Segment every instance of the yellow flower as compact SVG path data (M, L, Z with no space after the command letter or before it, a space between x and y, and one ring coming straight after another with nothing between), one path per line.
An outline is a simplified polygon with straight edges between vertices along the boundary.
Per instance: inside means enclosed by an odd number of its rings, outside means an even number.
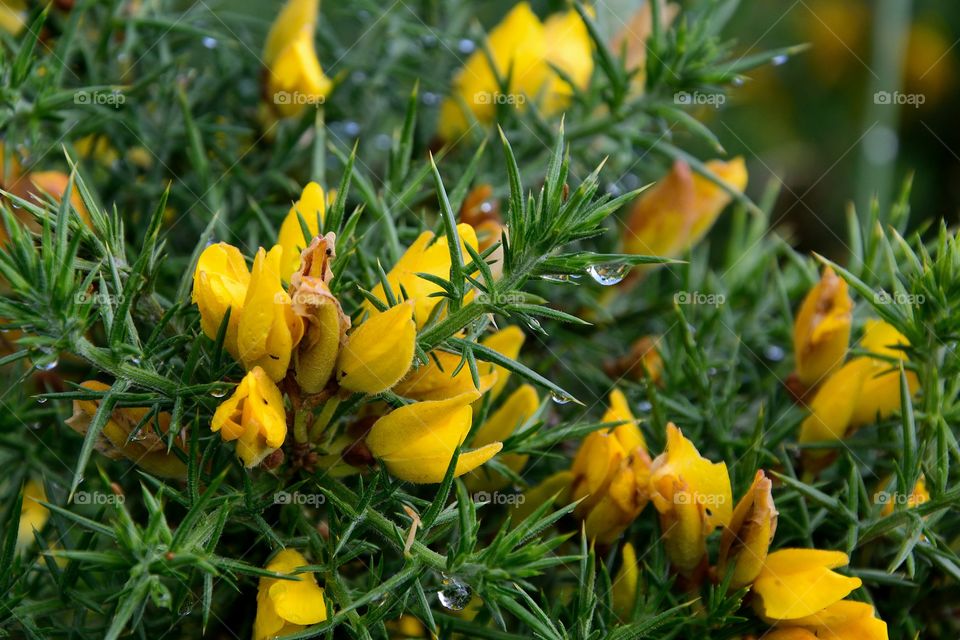
M400 479L415 483L438 483L442 481L456 449L464 442L472 423L472 410L470 405L479 395L473 392L445 400L420 402L401 407L377 420L366 437L366 443L371 453L385 464L390 473ZM461 451L455 471L455 476L460 476L482 465L500 451L502 443L494 442L472 450Z
M477 392L481 395L491 389L497 380L497 372L490 367L483 367L491 372L479 377L480 388L475 387L469 367L465 365L457 369L462 359L461 355L438 350L429 353L427 363L412 371L395 387L394 391L399 395L417 400L440 400L454 397L466 392Z
M810 413L802 422L799 440L801 444L836 441L849 437L857 428L889 416L900 408L900 373L889 361L863 355L847 362L821 385L810 405ZM892 348L896 345L908 345L906 338L885 322L868 319L860 346L871 353L905 361L907 355L900 349ZM805 463L812 472L820 468L832 457L829 452L812 450L804 453ZM915 373L908 371L906 376L911 394L915 393L919 383Z
M24 486L22 494L22 501L17 538L16 549L21 552L30 547L34 541L34 531L38 532L42 530L49 518L49 510L40 502L46 502L47 498L43 485L33 480L28 480Z
M790 626L777 629L764 637L770 640L888 640L887 624L875 616L874 608L866 603L844 600L835 603L811 615L790 621Z
M296 580L260 577L257 598L257 610L253 633L254 640L263 640L290 635L302 630L308 625L316 624L327 619L327 612L324 597L324 589L319 586L313 572L295 574ZM266 570L285 575L293 575L296 569L309 564L305 557L293 549L283 549L265 566Z
M927 502L930 500L929 492L926 487L924 476L922 474L915 484L912 490L905 500L905 504L906 508L914 508ZM874 500L884 503L880 513L885 516L892 514L894 510L894 504L899 500L892 500L888 494L879 494ZM901 494L894 494L899 499Z
M904 350L896 347L909 347L909 341L890 324L877 320L867 320L860 346L867 351L895 360L893 364L886 360L874 358L868 359L872 367L864 382L852 416L852 426L856 428L886 418L900 410L900 376L896 361L900 360L906 363L908 358ZM915 394L919 384L916 374L907 369L906 376L911 395Z
M673 565L680 571L688 573L696 569L705 558L707 536L717 527L730 525L732 517L732 495L729 477L725 463L712 463L701 456L692 442L684 437L680 430L670 422L667 426L667 449L653 461L650 479L650 497L659 513L666 551Z
M772 495L772 483L761 470L756 473L753 483L734 509L730 524L724 528L721 539L718 569L721 579L728 570L728 564L733 564L733 576L730 582L730 589L739 589L752 583L759 574L765 561L776 530L778 513L775 508Z
M7 32L12 36L16 36L25 28L27 19L27 6L25 0L0 0L0 28Z
M168 450L166 435L172 416L166 412L160 412L155 417L145 421L150 410L146 408L116 408L99 434L95 446L102 454L112 459L126 458L152 475L180 480L186 477L186 466L177 454ZM100 400L73 400L73 415L65 422L73 429L84 436L100 406ZM83 389L99 392L104 392L110 389L109 385L93 380L81 383ZM182 429L179 436L174 440L175 446L183 452L186 430ZM156 434L155 424L159 426L161 435ZM133 435L139 424L141 428Z
M368 318L352 331L340 353L337 364L337 380L342 387L351 391L372 394L380 393L394 386L407 372L412 364L416 340L416 326L413 320L414 302L407 301Z
M604 370L608 376L615 379L628 376L638 381L646 379L652 384L661 384L663 369L663 361L657 346L660 338L653 336L642 336L631 345L629 352L620 357L605 363Z
M304 328L302 319L293 312L291 298L283 288L279 271L282 249L276 245L268 253L261 247L255 257L238 327L237 344L239 359L248 371L260 366L275 383L285 376L290 363L293 351L302 337Z
M387 275L387 280L395 296L401 297L401 290L405 290L409 299L415 302L415 318L418 327L422 327L427 321L434 308L442 298L432 295L442 291L442 287L416 275L423 273L446 279L450 277L451 259L448 243L445 238L435 239L433 232L425 231L417 238ZM466 224L459 224L457 229L461 244L461 250L466 262L470 261L465 245L469 244L473 249L477 249L477 237L473 228ZM386 303L387 299L382 285L378 284L372 292L377 298ZM368 303L365 308L370 311L374 308Z
M221 242L209 246L203 251L198 260L193 277L192 301L198 306L201 317L201 328L208 337L215 340L224 317L229 309L230 315L223 346L235 359L239 360L237 341L238 328L250 279L250 275L243 257L237 247Z
M326 198L322 187L315 182L310 182L304 187L300 199L292 205L280 228L278 242L282 249L282 255L280 271L283 280L289 281L292 275L300 267L300 259L302 251L306 249L312 239L320 234L320 230L325 218ZM310 238L305 238L300 220L302 216L310 233Z
M297 382L303 392L310 394L318 393L326 386L333 372L341 346L346 343L346 332L350 325L349 318L344 314L337 298L331 293L328 284L332 276L329 264L335 257L333 232L324 237L315 237L307 250L303 252L304 258L300 270L293 274L291 284L292 307L295 314L303 319L305 326L304 335L294 355L294 369Z
M330 91L333 84L324 74L316 54L313 39L317 21L319 0L288 0L270 29L264 49L263 58L266 68L267 95L281 115L285 117L297 116L309 104L321 104Z
M538 485L530 488L523 493L523 499L511 506L511 521L514 526L525 519L544 503L553 499L557 505L563 505L569 503L574 476L571 471L560 471L548 477Z
M581 500L573 514L583 520L587 536L603 544L609 544L619 536L639 514L647 504L649 497L648 483L651 463L645 448L644 439L626 405L626 400L616 389L611 395L611 408L603 417L604 422L627 420L627 423L608 430L591 432L584 440L572 464L571 500Z
M771 621L794 621L814 614L840 601L862 584L859 578L842 576L831 569L847 565L850 560L844 552L813 549L784 549L769 554L760 573L753 583L752 590L756 597L755 604L758 613L765 619Z
M495 412L491 414L475 434L472 442L473 446L480 446L504 440L536 413L539 406L539 399L533 386L525 384L512 393ZM494 491L511 484L511 479L505 475L485 469L478 469L470 474L465 480L469 492ZM501 456L499 461L517 474L528 461L529 455L512 453Z
M639 566L633 545L625 542L621 551L621 567L613 580L611 593L612 599L612 607L615 614L621 622L626 622L631 619L637 595L639 576Z
M485 52L481 49L473 53L453 79L451 94L441 105L438 133L444 140L453 141L470 127L468 115L482 124L491 123L494 119L498 102L507 101L522 109L528 99L536 99L543 95L542 109L549 114L565 108L574 89L554 71L551 65L563 71L578 88L585 88L593 71L592 46L587 30L578 14L572 10L552 17L544 25L533 12L527 2L520 2L488 34L486 46L493 60L492 68ZM498 76L508 81L504 95L497 80Z
M706 178L694 173L686 163L677 160L670 173L655 185L642 193L634 204L628 218L624 232L624 250L629 253L667 257L680 257L703 238L732 198L725 190ZM705 163L711 172L738 192L743 192L747 183L747 171L743 158L737 157L727 162L716 160Z
M518 326L509 326L492 334L481 340L481 344L495 351L508 358L516 360L522 346L525 341L525 334ZM490 392L491 399L498 397L508 382L510 375L510 371L502 366L489 363L478 363L480 372L484 375L492 372L496 372L496 380Z
M430 637L424 625L415 617L409 614L404 614L395 620L387 621L385 625L389 633L389 637L393 639L408 638L424 639Z
M230 397L220 404L212 418L211 431L220 433L224 441L237 440L237 454L248 468L255 467L283 444L287 431L286 416L281 392L261 367L254 367L243 379Z
M815 387L841 366L846 354L850 338L853 302L848 293L847 283L836 275L829 266L824 269L821 280L806 296L799 310L794 325L793 338L797 378L807 388Z
M577 12L571 9L565 12L553 14L544 22L544 33L546 45L546 62L548 66L562 70L572 84L555 72L548 72L542 94L542 109L549 114L558 113L566 108L574 94L574 88L583 89L588 85L594 68L593 53L593 44L586 26Z

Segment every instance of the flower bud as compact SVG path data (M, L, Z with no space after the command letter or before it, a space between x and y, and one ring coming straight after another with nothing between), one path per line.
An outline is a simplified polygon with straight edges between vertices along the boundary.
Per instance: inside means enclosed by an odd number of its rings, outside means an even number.
M622 622L627 622L631 620L638 591L639 571L639 565L637 561L636 552L632 544L628 542L623 545L621 552L621 566L613 581L611 590L612 608L618 619Z
M728 570L728 565L733 564L733 576L729 584L732 591L751 584L761 570L776 530L778 513L775 508L772 495L772 483L761 470L756 473L753 483L735 507L729 526L725 527L721 538L718 568L720 579Z
M850 560L844 552L813 549L782 549L768 555L759 574L753 582L752 591L755 596L755 607L760 616L769 621L794 621L814 614L840 601L862 584L859 578L845 576L835 573L832 569L847 565Z
M306 628L306 626L318 623L327 619L327 611L324 596L324 589L319 586L313 572L293 573L300 567L310 564L298 551L289 548L280 551L265 567L267 571L293 576L294 580L265 577L259 579L256 616L254 624L253 636L254 640L265 640L293 634Z
M340 353L337 364L337 380L342 387L351 391L372 394L380 393L394 386L408 371L412 363L416 340L416 326L413 320L414 304L410 300L369 317L352 331Z
M334 257L334 234L330 233L324 238L316 237L304 252L300 270L292 276L291 293L293 311L305 324L304 336L301 340L294 355L294 369L297 382L303 392L310 394L318 393L326 386L333 372L340 349L346 341L346 332L350 325L349 319L343 312L339 302L330 291L328 283L332 276L329 265Z
M254 367L246 375L229 398L220 404L212 418L211 431L219 433L224 441L237 440L237 454L248 468L255 467L283 444L287 431L286 416L282 396L276 385L261 367Z
M373 455L384 463L390 473L399 479L415 483L439 483L443 480L457 447L464 442L472 423L472 411L470 404L480 396L475 391L445 400L420 402L401 407L381 418L374 424L366 438L366 444ZM471 450L461 451L455 471L457 477L474 470L494 456L503 447L499 441Z
M807 388L815 387L841 366L847 352L851 329L853 302L848 293L847 283L836 275L830 267L825 267L821 280L806 296L795 319L793 337L797 378Z
M661 528L667 554L675 568L684 573L691 573L704 561L706 552L706 538L716 527L729 526L732 516L732 499L730 482L725 463L712 463L701 456L692 442L684 437L680 429L671 423L667 425L667 446L665 451L653 461L650 479L650 495L655 507L660 514Z
M318 0L288 0L270 29L264 49L263 60L266 66L266 94L276 110L284 117L298 116L308 104L321 104L334 84L324 75L314 47L314 36L318 15Z
M199 257L193 278L192 301L198 306L201 317L201 328L210 339L215 340L224 317L229 309L230 315L224 341L224 347L235 359L239 360L237 342L238 328L250 279L250 275L243 257L237 247L221 242L207 247Z
M604 423L628 419L627 423L608 430L594 431L585 438L572 464L571 500L581 500L573 513L584 522L587 536L603 544L609 544L621 534L646 506L649 496L648 488L650 465L643 438L631 415L621 392L615 390L611 395L610 408L604 416Z
M326 197L321 186L315 182L310 182L304 187L300 199L293 204L281 225L278 237L278 243L282 249L280 272L283 280L290 281L291 277L300 267L301 253L306 250L312 239L320 234L320 229L325 219ZM302 216L310 235L309 239L305 237L300 220Z
M634 204L627 220L623 242L626 253L667 257L680 257L703 238L732 198L728 192L706 178L694 173L686 163L678 160L668 174L655 185L641 194ZM737 157L728 162L714 160L707 163L707 169L740 193L747 185L747 172L743 158Z
M260 366L275 383L285 376L294 350L303 335L304 327L302 319L293 312L290 297L282 286L279 270L282 250L278 245L267 252L262 248L258 249L253 265L240 319L238 325L238 351L241 362L248 371Z
M525 334L518 326L508 326L480 340L482 345L491 349L512 360L516 360L525 341ZM478 363L481 375L487 375L492 372L496 373L496 379L490 392L491 399L496 399L505 387L510 377L511 372L504 367L490 363Z
M186 466L175 452L168 451L166 435L172 415L162 411L144 423L150 410L146 408L115 408L97 438L95 448L107 457L113 459L126 458L152 475L165 478L182 479L186 477ZM73 400L73 415L65 422L74 430L82 435L86 434L100 406L100 400ZM96 381L86 381L81 384L81 388L97 392L104 392L110 389L109 385ZM184 453L185 431L181 431L173 443ZM161 435L156 434L155 426L159 427ZM139 424L141 428L134 434Z

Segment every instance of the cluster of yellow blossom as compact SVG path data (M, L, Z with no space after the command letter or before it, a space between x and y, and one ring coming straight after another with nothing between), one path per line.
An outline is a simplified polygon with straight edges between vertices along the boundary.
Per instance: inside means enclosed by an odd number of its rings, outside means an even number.
M899 364L907 365L908 359L905 350L909 345L907 338L886 322L868 318L858 347L868 354L846 360L851 330L853 304L845 281L838 277L830 267L826 267L820 281L806 296L797 315L794 327L795 377L801 383L804 397L812 395L809 405L810 413L802 423L799 440L801 444L835 442L848 438L858 428L890 416L900 408L901 397ZM831 457L828 452L811 450L804 453L805 464L810 471L815 472L827 464ZM907 368L905 375L910 393L915 393L919 383L915 373Z

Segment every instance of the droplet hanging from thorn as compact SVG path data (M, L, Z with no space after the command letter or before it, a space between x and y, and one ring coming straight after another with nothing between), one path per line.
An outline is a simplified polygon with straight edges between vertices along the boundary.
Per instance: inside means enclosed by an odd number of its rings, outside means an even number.
M446 609L454 611L460 611L464 609L469 602L472 596L472 589L464 583L454 578L447 578L443 580L441 588L438 594L439 601Z
M629 266L624 264L603 264L599 265L590 265L587 269L587 273L599 284L603 286L611 286L620 283L626 276L629 271Z
M550 395L553 402L560 405L564 405L569 403L574 400L570 395L563 393L555 391L551 391Z

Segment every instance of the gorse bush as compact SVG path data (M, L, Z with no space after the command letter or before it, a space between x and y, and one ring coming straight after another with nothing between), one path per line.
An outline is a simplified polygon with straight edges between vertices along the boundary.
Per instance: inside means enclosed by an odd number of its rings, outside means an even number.
M0 280L1 459L0 626L7 637L54 638L184 637L517 638L768 638L772 640L957 637L957 422L960 246L946 223L909 217L909 181L892 207L850 212L844 260L801 254L770 227L776 185L748 184L748 163L725 150L703 121L760 65L785 62L799 46L745 56L721 35L738 2L644 3L626 15L603 6L343 3L291 0L275 7L88 0L40 5L0 2L2 173Z

